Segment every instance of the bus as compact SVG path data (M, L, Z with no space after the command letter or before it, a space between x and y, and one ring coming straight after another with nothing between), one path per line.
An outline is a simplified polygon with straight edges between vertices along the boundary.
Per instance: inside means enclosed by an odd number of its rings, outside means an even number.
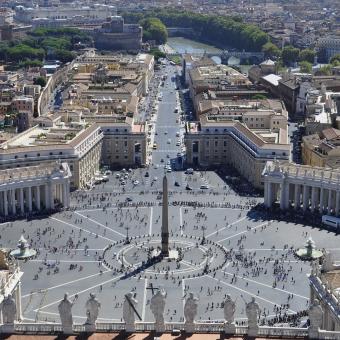
M157 148L157 143L154 143L153 146L153 150L156 150Z
M338 231L340 228L340 218L335 217L333 216L327 215L323 215L322 218L322 224L327 225L325 226L331 227L332 230L334 230Z

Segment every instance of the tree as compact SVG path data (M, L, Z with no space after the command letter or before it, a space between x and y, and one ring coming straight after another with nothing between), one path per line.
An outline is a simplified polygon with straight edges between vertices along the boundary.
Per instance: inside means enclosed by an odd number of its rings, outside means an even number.
M330 65L326 65L321 67L314 73L319 76L322 76L320 75L325 76L331 75L331 67Z
M285 46L282 52L282 57L283 63L287 66L289 66L295 62L296 62L299 56L299 49L294 47L290 45L289 46Z
M41 87L45 87L46 83L46 79L43 77L39 77L35 79L34 82L35 85L40 85Z
M340 66L340 54L338 54L334 55L330 60L330 64L331 62L332 66Z
M144 32L144 39L145 41L150 40L155 40L157 44L163 44L167 41L168 35L167 30L164 24L157 18L149 18L141 21L141 24L143 28Z
M307 61L302 61L299 63L300 69L300 71L303 73L312 73L312 64Z
M262 52L264 52L266 57L272 58L276 58L280 56L281 54L281 50L274 44L270 42L268 42L262 46Z
M301 50L299 54L299 61L306 61L310 63L314 63L314 59L316 54L316 52L310 49L303 49L305 50Z

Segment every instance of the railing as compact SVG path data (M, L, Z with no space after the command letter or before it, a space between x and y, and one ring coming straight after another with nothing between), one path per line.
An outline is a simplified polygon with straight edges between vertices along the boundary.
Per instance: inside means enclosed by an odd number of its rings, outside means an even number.
M265 336L269 336L290 337L294 337L298 336L300 337L304 337L308 336L308 329L306 328L283 327L267 327L263 326L265 327L259 327L259 330L258 335Z
M58 332L62 332L62 328L61 324L45 323L18 323L14 325L14 332L17 333L31 333L35 334L40 333L52 334ZM2 324L0 332L8 330L8 325L3 325Z
M318 339L322 339L339 340L340 338L340 332L332 331L320 330Z
M0 333L13 333L44 334L51 334L60 333L63 331L61 323L28 323L15 323L14 326L8 325L0 325ZM276 327L260 326L258 330L258 336L267 337L297 338L295 337L304 338L308 337L308 328L280 327ZM224 331L224 322L215 322L195 322L194 327L194 333L220 333ZM116 322L100 322L96 323L96 332L106 333L115 332L119 332L125 330L125 322L118 321ZM135 322L135 328L136 332L150 332L155 330L155 322ZM182 331L185 329L185 322L165 322L165 333L169 333L175 330ZM340 332L336 332L321 330L319 333L319 339L340 339ZM83 324L73 324L73 332L78 334L86 332L86 326ZM246 335L248 331L247 326L241 326L235 325L235 335Z

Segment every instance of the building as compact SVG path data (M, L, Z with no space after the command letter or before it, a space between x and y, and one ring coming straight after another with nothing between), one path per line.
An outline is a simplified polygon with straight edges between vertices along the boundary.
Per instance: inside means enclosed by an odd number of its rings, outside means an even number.
M339 216L340 202L340 174L339 170L334 170L327 168L323 168L301 165L286 162L272 161L267 162L263 171L264 193L264 203L266 207L270 208L278 201L281 210L286 210L291 208L297 210L301 209L305 211L309 210L313 212L325 213Z
M329 36L322 37L318 39L317 46L322 60L328 63L331 58L335 55L340 53L340 36L329 35Z
M34 212L53 210L60 206L67 208L69 207L69 201L70 181L71 173L67 163L61 163L57 162L53 164L49 164L32 166L20 168L20 172L11 170L0 170L0 214L6 217L10 215L20 216Z
M44 7L40 6L33 7L15 6L15 19L19 22L27 24L31 24L36 27L47 26L72 26L75 24L102 24L109 16L116 15L116 9L114 6L102 4L95 4L88 6L83 6L75 4L60 4L56 6L48 6Z
M12 103L11 107L13 112L17 113L16 118L17 123L16 124L19 132L23 131L27 129L31 126L31 122L33 118L34 110L34 98L30 96L19 96L12 99Z
M339 281L340 275L340 267L333 259L332 253L326 251L321 268L318 264L314 264L311 274L309 275L310 295L310 301L319 301L319 304L323 312L322 323L320 328L326 332L340 332L340 315L339 311L340 297L339 290L340 292L340 285Z
M54 160L68 163L72 175L70 179L70 184L71 188L84 188L91 183L95 173L99 170L103 135L100 126L96 124L88 124L84 122L76 122L67 124L63 121L61 116L51 118L42 117L36 122L40 123L6 141L0 145L0 169L9 169L26 167L46 164Z
M207 114L201 115L199 123L187 123L185 137L185 143L187 152L186 159L187 164L195 167L199 166L204 167L230 165L234 167L237 171L257 188L263 188L261 175L267 160L274 159L289 160L290 154L290 146L287 135L287 117L272 110L257 110L252 107L238 107L234 105L211 114Z
M242 89L252 85L248 78L241 73L230 67L225 65L215 65L211 66L199 66L189 70L189 80L188 78L190 95L193 100L197 94L211 90L223 90L227 91L229 89Z
M124 19L120 16L109 16L105 23L102 24L101 28L98 28L93 31L93 35L95 43L96 48L103 50L115 50L136 51L140 51L142 44L142 39L143 31L141 26L137 24L125 24Z
M329 128L321 131L320 132L305 136L302 139L302 158L303 164L320 167L339 168L340 166L340 130L333 128Z

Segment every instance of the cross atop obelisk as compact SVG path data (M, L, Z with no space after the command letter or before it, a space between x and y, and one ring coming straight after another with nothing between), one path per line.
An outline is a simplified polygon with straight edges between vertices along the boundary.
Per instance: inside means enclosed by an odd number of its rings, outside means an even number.
M167 179L166 175L164 175L163 180L163 197L162 216L162 220L161 241L161 245L162 251L161 249L161 254L164 258L169 256L169 238L168 217L168 186Z

